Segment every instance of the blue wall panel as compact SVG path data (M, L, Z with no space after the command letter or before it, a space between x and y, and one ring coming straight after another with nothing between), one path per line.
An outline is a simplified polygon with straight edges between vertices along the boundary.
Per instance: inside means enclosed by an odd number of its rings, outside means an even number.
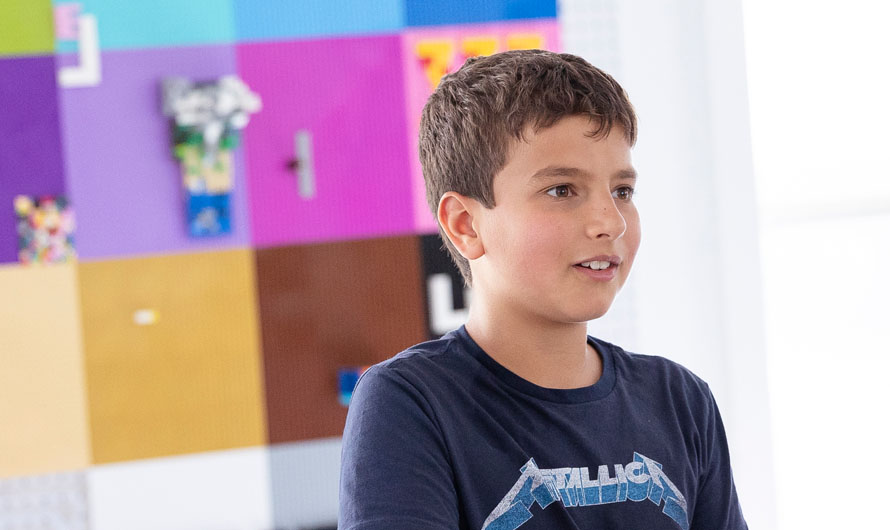
M313 36L380 33L393 33L404 27L405 4L403 0L234 0L234 9L237 22L237 37L239 41L271 40Z
M411 26L419 26L453 24L536 18L556 17L556 0L406 0L406 25Z
M100 48L104 50L210 44L233 43L235 39L235 25L233 15L233 0L79 0L82 13L94 15L97 20ZM57 44L57 52L67 52L77 50L72 42L62 41ZM70 3L57 0L53 4Z

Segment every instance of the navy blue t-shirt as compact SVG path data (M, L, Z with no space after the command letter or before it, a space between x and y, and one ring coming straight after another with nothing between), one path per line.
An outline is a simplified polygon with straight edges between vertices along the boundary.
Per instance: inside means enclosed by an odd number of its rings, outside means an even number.
M664 358L631 354L612 344L590 337L588 341L602 356L603 373L596 385L575 389L548 389L529 382L497 363L461 327L436 340L419 344L368 370L360 379L350 405L343 441L340 487L339 530L487 530L578 529L703 530L746 529L733 482L725 433L715 401L706 383L681 366Z

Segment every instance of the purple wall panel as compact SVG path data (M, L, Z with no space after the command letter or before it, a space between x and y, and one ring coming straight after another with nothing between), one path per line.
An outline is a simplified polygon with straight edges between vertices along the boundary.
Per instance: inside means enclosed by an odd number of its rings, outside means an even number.
M55 195L64 194L64 172L59 125L59 108L56 89L56 69L54 56L38 56L25 58L0 58L0 263L18 261L18 247L13 199L17 194L34 195Z
M187 235L179 162L173 157L169 120L161 112L160 82L164 77L181 76L196 80L208 80L235 73L235 54L232 46L205 46L104 52L102 56L102 83L96 87L62 89L63 125L69 186L78 221L76 238L80 259L249 246L249 231L246 192L244 181L244 155L241 149L235 150L234 183L232 194L232 232L223 236L194 239Z
M263 99L264 108L247 127L245 144L249 177L253 238L258 247L315 241L350 239L409 233L413 231L410 173L407 149L406 125L399 36L384 36L246 44L238 45L239 74ZM296 174L287 165L295 156L295 135L300 129L311 133L315 195L299 194Z

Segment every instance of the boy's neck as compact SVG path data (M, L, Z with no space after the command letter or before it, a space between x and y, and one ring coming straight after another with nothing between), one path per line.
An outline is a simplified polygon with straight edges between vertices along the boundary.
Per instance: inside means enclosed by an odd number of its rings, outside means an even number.
M484 305L474 303L471 308L466 328L471 337L492 358L515 374L539 386L558 389L582 388L597 383L602 373L602 362L600 356L587 342L587 323L564 323L542 322L501 313L486 311Z

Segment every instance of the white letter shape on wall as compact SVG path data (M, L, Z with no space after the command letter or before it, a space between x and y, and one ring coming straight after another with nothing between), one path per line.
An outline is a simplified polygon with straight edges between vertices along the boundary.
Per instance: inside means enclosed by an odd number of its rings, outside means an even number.
M427 282L430 316L430 326L432 331L437 334L442 335L453 329L457 328L466 323L468 316L468 309L455 309L452 293L452 279L446 272L428 276ZM470 300L470 290L465 288L464 295L465 305L469 308Z
M60 86L67 88L97 86L101 81L101 59L99 45L97 21L95 16L90 14L81 14L77 17L78 47L78 53L79 65L64 67L58 71L58 82Z

